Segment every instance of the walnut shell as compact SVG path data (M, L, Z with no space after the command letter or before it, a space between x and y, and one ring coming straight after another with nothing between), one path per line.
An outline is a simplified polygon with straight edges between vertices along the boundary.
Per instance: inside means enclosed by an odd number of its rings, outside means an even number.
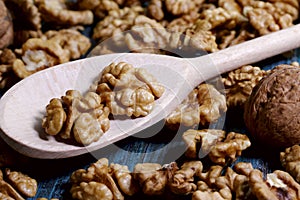
M275 68L255 86L249 98L246 102L244 116L245 123L254 140L261 144L276 148L287 147L300 143L300 117L299 113L300 103L300 68L288 65L280 65Z

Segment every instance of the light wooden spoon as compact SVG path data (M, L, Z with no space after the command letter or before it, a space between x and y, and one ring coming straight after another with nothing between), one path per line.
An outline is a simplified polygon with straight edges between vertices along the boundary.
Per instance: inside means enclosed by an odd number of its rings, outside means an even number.
M0 101L0 125L2 138L12 147L21 153L31 157L52 159L57 158L63 158L75 156L99 149L136 133L162 120L185 98L192 89L202 82L239 67L246 64L250 64L281 53L300 47L300 24L295 26L248 41L223 50L196 58L185 59L168 56L149 54L136 54L132 53L112 54L105 55L83 59L59 65L39 72L32 75L16 84L4 94ZM49 102L49 100L55 97L61 97L69 89L75 89L85 92L91 84L98 76L104 67L113 62L118 62L121 61L127 62L136 67L144 67L158 79L165 87L166 91L162 97L157 100L155 109L148 116L135 119L118 119L112 120L110 129L101 137L99 141L91 144L85 147L76 146L57 141L51 136L46 136L41 127L41 120L45 113L45 107Z

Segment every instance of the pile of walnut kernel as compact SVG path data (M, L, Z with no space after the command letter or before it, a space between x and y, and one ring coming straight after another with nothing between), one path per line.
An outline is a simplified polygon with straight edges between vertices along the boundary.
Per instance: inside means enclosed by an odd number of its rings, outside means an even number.
M111 42L98 46L94 53L101 54L117 52L122 48L132 52L143 52L164 54L192 49L189 55L197 55L198 51L204 50L210 53L293 25L298 18L299 12L299 0L293 0L208 0L182 0L178 1L168 0L84 0L68 1L60 0L0 0L0 21L6 23L0 29L0 89L6 90L19 81L36 72L55 65L81 58L92 48L92 44L109 38ZM187 162L163 165L152 163L137 164L132 173L127 168L101 159L86 170L78 170L71 176L73 199L83 199L98 197L102 199L121 199L141 191L148 195L164 195L169 192L178 195L190 194L193 199L299 199L299 186L300 176L299 171L300 162L299 155L300 147L296 145L287 149L279 155L282 165L290 175L282 171L275 171L265 177L248 163L236 163L233 168L227 167L242 151L250 146L250 141L243 134L233 133L225 133L219 130L201 130L197 131L192 129L185 133L183 139L187 145ZM215 121L229 108L238 106L242 108L245 101L258 81L268 72L254 66L248 65L223 75L222 82L226 89L220 92L214 85L203 83L193 90L188 97L166 120L167 126L174 128L182 125L192 128L198 125L204 126ZM109 108L100 103L95 94L100 91L109 92L110 88L100 84L94 92L83 96L76 91L67 91L63 98L54 100L49 109L57 109L60 117L59 126L48 131L54 134L61 130L56 128L62 126L62 122L69 121L69 130L61 134L65 139L70 137L70 128L77 116L76 112L68 116L61 111L62 103L69 106L76 100L86 111L82 118L97 118L102 122L98 128L104 133L109 126L107 118ZM6 184L9 170L6 170L1 181L6 192L0 192L14 199L19 199L15 192ZM119 109L114 101L109 101L109 105L115 105L115 112L130 115L138 115L135 109ZM197 156L208 157L214 164L208 169L204 169ZM80 143L87 144L98 139L99 135L89 138L79 138ZM82 33L86 26L92 27L91 39ZM99 112L91 115L90 111L92 108ZM17 186L10 184L16 190Z
M155 104L155 100L163 95L165 88L157 81L155 77L144 68L136 68L128 63L122 62L118 63L112 63L107 66L101 71L97 81L91 85L89 90L86 94L82 95L80 91L76 90L70 90L66 91L65 95L60 98L52 98L46 108L46 113L42 121L42 126L47 134L55 136L57 135L62 139L70 141L74 141L78 144L83 145L88 145L99 140L102 135L110 128L110 116L125 115L129 117L139 117L148 115L154 108Z

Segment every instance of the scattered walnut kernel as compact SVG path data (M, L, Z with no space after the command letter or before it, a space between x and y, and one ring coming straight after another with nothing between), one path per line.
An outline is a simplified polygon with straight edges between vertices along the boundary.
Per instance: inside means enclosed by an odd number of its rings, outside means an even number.
M254 169L250 174L249 180L250 186L252 192L257 198L262 199L272 199L276 200L287 199L293 199L295 200L300 198L300 185L286 172L278 170L276 170L272 173L267 174L266 179L266 181L263 177L263 176L262 172L256 169Z
M198 130L188 129L190 130L188 130L184 132L182 137L187 147L187 149L185 152L186 157L195 159L196 158L202 158L206 156L211 150L216 143L222 141L225 137L225 131L221 130L208 129Z
M179 194L184 195L192 193L196 190L197 186L194 183L194 177L195 177L199 176L202 171L203 167L201 161L188 161L183 164L180 168L180 169L175 172L173 177L169 186L171 191L176 194Z
M215 122L221 115L221 113L226 111L227 109L225 96L218 92L213 85L207 84L201 84L196 88L195 88L183 102L173 111L169 115L166 119L167 126L172 126L180 124L190 127L194 126L200 123L202 125L207 125L208 123Z
M109 170L108 159L102 158L96 162L91 164L87 170L83 169L80 169L72 173L70 179L72 186L70 191L73 197L73 194L77 198L83 199L80 194L85 193L92 198L96 195L105 197L108 199L114 199L123 200L124 196L118 188L112 177L109 173L110 169ZM90 187L91 191L87 191Z
M245 102L250 95L253 89L257 84L268 72L258 67L255 67L250 65L246 65L230 72L223 78L222 79L225 89L227 105L228 107L232 107L236 106L243 107L245 103Z
M5 174L9 183L15 188L23 195L27 197L34 197L37 191L37 181L34 179L20 172L14 171L9 170L11 169L6 169Z
M148 73L146 69L140 68L135 68L131 65L127 63L122 62L118 63L112 63L104 69L101 75L96 91L101 97L109 108L113 115L123 115L139 117L148 115L154 107L155 103L155 99L160 97L164 91L164 87L159 84L155 78L155 77Z
M36 180L20 172L15 171L11 171L11 170L7 168L5 172L5 176L0 169L0 199L5 199L11 200L9 199L20 200L24 200L24 197L33 197L36 195L37 189L37 184Z
M294 146L286 148L285 151L280 153L280 161L282 165L288 173L289 173L294 177L296 181L300 183L300 146L298 145L294 145Z
M231 133L228 133L224 141L218 142L211 150L208 155L211 161L214 163L222 165L233 162L237 159L238 156L241 156L242 151L248 148L251 144L250 140L249 139L245 134L241 134L233 132L229 132Z
M221 166L211 166L209 170L206 172L200 174L200 182L199 180L197 184L198 186L198 190L193 194L192 198L193 200L204 199L224 199L228 200L232 199L232 193L234 182L235 179L237 175L231 168L227 168L224 176L220 176L223 169Z
M117 181L118 185L124 194L131 196L138 192L140 188L137 182L133 177L132 173L129 170L127 166L118 164L111 163L110 166L111 172L110 172L116 181Z
M233 167L236 172L243 175L248 176L249 176L252 170L254 169L251 163L241 162L239 162L235 164L234 167Z
M102 183L92 181L87 183L85 182L81 182L78 186L72 187L70 191L72 195L72 198L80 200L93 199L109 200L113 200L113 195L109 188L104 184Z
M133 175L136 180L138 180L139 183L142 188L143 193L149 195L159 195L163 194L169 181L172 177L174 173L177 169L177 164L175 163L171 163L167 165L161 166L160 164L156 163L139 163L137 164L136 164L133 171Z

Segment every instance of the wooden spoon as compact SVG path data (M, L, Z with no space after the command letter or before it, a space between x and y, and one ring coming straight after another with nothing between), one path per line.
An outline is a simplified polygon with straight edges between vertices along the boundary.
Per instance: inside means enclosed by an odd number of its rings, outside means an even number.
M4 94L0 101L0 125L2 138L12 147L21 153L31 157L52 159L70 157L82 154L99 149L136 133L164 119L182 100L186 98L190 91L200 83L246 64L250 64L264 59L296 48L300 46L300 24L295 26L266 35L228 48L214 53L195 58L178 58L169 56L149 54L136 54L132 53L110 54L83 59L59 65L36 73L28 77L16 84ZM111 120L111 127L99 140L85 147L67 144L57 141L53 136L46 136L41 127L41 121L45 113L45 107L51 98L63 96L68 89L75 89L85 92L91 84L98 76L104 67L113 62L118 62L122 61L127 62L136 67L144 67L157 78L159 82L165 86L166 91L162 97L157 100L155 108L148 116L135 119L119 119Z

